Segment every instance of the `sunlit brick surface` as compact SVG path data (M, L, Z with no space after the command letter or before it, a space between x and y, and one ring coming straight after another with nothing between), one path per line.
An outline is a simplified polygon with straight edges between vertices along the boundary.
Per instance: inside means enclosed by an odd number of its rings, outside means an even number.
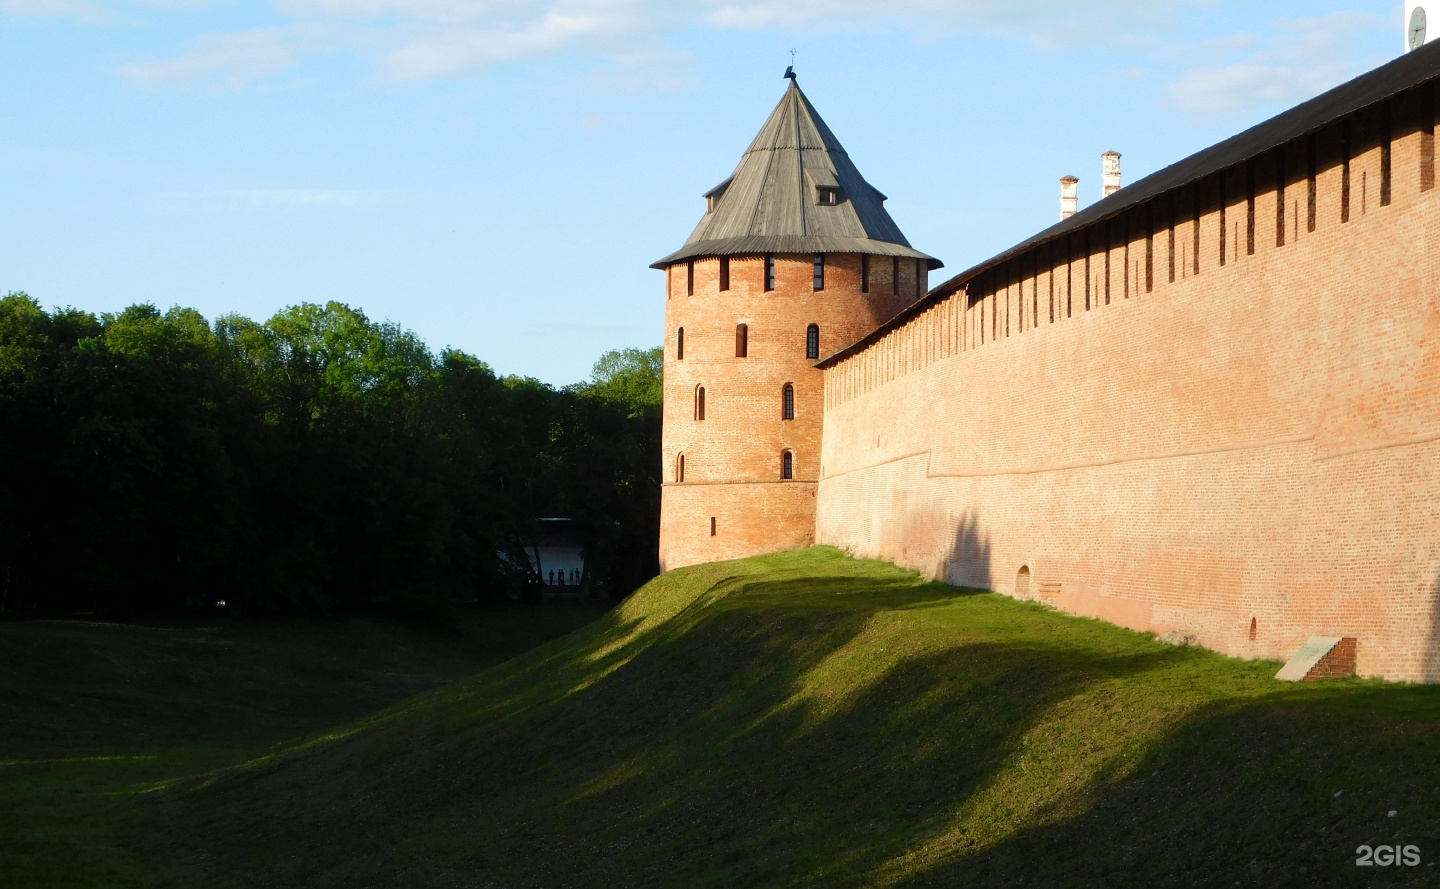
M667 269L662 509L660 555L663 569L808 545L814 541L815 486L819 473L823 375L806 356L806 330L812 322L820 327L820 356L829 355L861 338L924 292L926 271L922 260L900 259L898 285L891 257L869 258L869 293L861 292L862 257L854 254L827 254L824 291L813 291L813 255L777 256L775 291L764 291L764 257L732 257L728 291L719 290L720 260L712 257L694 261L692 296L688 266L682 262ZM782 392L786 382L795 386L795 419L782 420ZM748 327L748 357L736 357L736 326L743 323ZM781 454L788 449L794 454L793 481L781 480ZM706 418L695 420L696 389L705 387ZM678 456L685 454L684 482L678 482ZM684 329L684 359L678 358L678 330Z
M1031 571L1028 596L1137 629L1180 633L1225 653L1285 660L1312 635L1355 638L1359 674L1440 682L1440 208L1433 175L1433 124L1413 94L1390 103L1392 204L1382 207L1382 119L1369 110L1351 120L1349 222L1342 222L1343 172L1340 124L1316 136L1315 229L1309 227L1308 145L1305 139L1255 160L1253 209L1245 166L1140 207L1065 243L1024 255L825 372L826 411L815 539L951 580L1013 593L1020 568ZM1200 199L1198 273L1193 207Z

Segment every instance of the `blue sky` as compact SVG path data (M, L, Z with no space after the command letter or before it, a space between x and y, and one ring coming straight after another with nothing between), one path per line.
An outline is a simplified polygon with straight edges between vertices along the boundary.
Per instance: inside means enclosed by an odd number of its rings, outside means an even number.
M69 305L103 313L137 302L192 306L212 317L232 310L261 320L294 302L340 300L413 329L433 347L462 347L498 369L561 384L584 379L597 355L610 348L660 344L664 280L647 264L680 246L703 212L702 193L727 176L781 94L792 47L801 84L914 245L959 271L1051 224L1058 216L1058 177L1080 175L1082 206L1098 198L1101 152L1120 150L1128 183L1400 54L1402 2L1183 0L949 0L696 0L278 0L252 3L217 0L0 0L0 292L23 289L48 306Z

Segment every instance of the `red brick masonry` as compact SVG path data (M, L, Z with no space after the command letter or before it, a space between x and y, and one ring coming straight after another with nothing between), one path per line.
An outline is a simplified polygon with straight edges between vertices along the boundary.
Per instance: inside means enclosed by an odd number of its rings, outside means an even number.
M814 542L816 485L818 481L824 377L807 354L807 327L818 326L820 355L829 355L865 336L923 292L928 274L923 261L851 254L826 254L823 290L814 290L814 255L777 255L773 290L764 290L764 256L732 257L728 263L728 288L721 291L720 258L710 257L670 265L667 276L660 557L662 569L806 546ZM782 392L787 383L794 387L794 419L782 417ZM738 357L736 327L746 324L747 355ZM793 479L781 479L782 454L791 452ZM705 388L705 419L695 418L698 388ZM684 356L680 356L679 331L684 328ZM684 454L684 478L680 481L679 458Z
M824 419L815 540L916 568L934 578L1004 591L1141 630L1180 633L1227 654L1285 660L1311 636L1346 637L1359 674L1440 682L1440 190L1434 189L1434 98L1411 92L1260 157L1019 256L824 371Z
M1354 676L1356 672L1357 654L1357 640L1352 637L1344 638L1305 675L1304 681L1332 680Z

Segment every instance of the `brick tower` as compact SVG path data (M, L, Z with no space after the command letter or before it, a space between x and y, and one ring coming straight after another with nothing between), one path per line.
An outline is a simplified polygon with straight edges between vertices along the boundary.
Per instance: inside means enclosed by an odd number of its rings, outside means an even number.
M731 176L706 194L707 212L682 248L652 265L667 272L660 553L661 570L813 544L823 408L823 376L813 363L855 342L926 292L928 272L941 262L912 248L884 208L885 196L866 181L790 75L792 82Z

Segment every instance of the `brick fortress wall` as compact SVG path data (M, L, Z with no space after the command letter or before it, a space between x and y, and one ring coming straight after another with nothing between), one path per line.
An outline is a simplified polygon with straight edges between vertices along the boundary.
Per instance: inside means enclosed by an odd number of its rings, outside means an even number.
M764 256L731 257L728 262L728 289L721 290L721 259L710 257L667 267L660 559L662 570L813 544L824 378L806 352L808 325L819 326L819 355L829 354L869 333L926 290L924 261L852 254L827 254L823 291L813 289L814 257L808 254L776 256L774 291L765 291ZM782 420L782 391L787 382L795 389L795 419ZM737 358L736 327L747 325L747 356ZM792 453L793 480L781 479L782 453ZM705 388L705 419L696 419L696 389ZM868 289L862 281L862 264L868 264ZM684 358L679 353L680 329L684 330ZM684 454L683 482L679 463Z
M862 556L888 559L953 583L991 588L1141 630L1182 633L1229 655L1285 659L1311 636L1357 637L1360 674L1440 682L1440 233L1440 190L1434 190L1434 88L1427 85L1272 152L1010 260L825 372L826 408L816 538Z

